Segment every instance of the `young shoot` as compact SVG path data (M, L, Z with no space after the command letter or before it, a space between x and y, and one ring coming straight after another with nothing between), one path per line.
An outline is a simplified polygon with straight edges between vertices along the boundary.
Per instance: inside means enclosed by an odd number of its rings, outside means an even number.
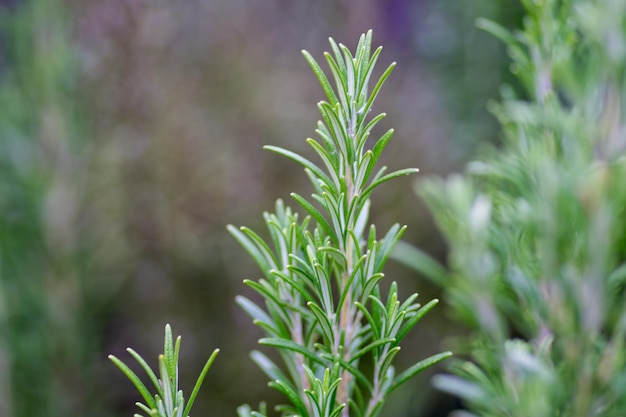
M228 229L257 263L263 273L263 279L244 281L264 299L264 306L242 296L237 297L237 302L266 333L259 343L277 349L283 362L282 368L260 351L253 351L251 357L270 379L269 386L283 393L289 403L276 407L284 415L307 417L373 417L378 415L388 395L416 374L451 355L448 351L429 357L398 373L393 364L403 338L438 301L434 299L423 306L415 302L417 293L401 300L396 283L388 284L387 298L380 295L384 264L406 228L395 224L382 238L368 219L372 191L389 180L417 172L412 168L387 173L386 167L377 168L378 159L393 135L391 128L368 147L368 140L373 128L385 117L384 113L371 117L374 100L396 64L391 64L375 82L371 79L382 48L371 51L372 31L361 36L354 56L347 47L330 39L331 53L323 54L331 74L329 78L309 52L302 51L327 97L317 105L322 117L316 128L318 139L308 138L307 142L322 163L316 164L306 157L276 146L264 147L302 165L315 190L309 199L295 192L290 195L307 215L302 216L278 199L274 213L264 213L269 236L268 240L246 227ZM239 409L240 417L265 416L266 410L254 411L245 405Z

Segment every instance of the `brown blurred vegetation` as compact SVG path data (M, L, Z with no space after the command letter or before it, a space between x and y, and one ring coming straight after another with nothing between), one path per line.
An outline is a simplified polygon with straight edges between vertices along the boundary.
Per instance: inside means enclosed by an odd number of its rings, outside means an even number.
M262 211L271 210L277 197L290 203L289 192L311 190L299 165L261 149L264 144L278 145L310 155L304 140L313 134L322 92L299 51L304 48L320 59L329 35L352 48L359 34L373 27L375 45L385 45L378 70L394 60L398 65L375 106L389 115L381 125L397 131L383 158L390 168L419 167L421 176L444 174L458 168L481 141L495 141L495 124L485 110L485 99L494 97L506 71L504 53L498 43L475 29L473 19L481 14L513 25L519 13L506 2L479 0L473 2L388 0L298 1L272 0L79 0L53 3L62 12L34 16L38 38L47 39L45 19L60 18L68 30L65 50L76 69L63 109L53 95L47 106L34 106L37 146L55 145L49 160L70 162L53 164L44 171L59 180L48 185L42 215L46 245L42 256L57 259L62 248L68 246L80 268L59 269L56 261L51 263L61 277L66 271L83 276L90 294L82 311L89 310L89 321L80 329L89 328L92 365L88 380L51 375L68 383L63 392L75 396L74 415L88 415L83 403L98 397L99 415L131 415L137 397L130 384L106 359L107 352L125 358L124 348L131 345L146 358L154 361L160 348L164 323L171 323L176 334L183 334L181 368L183 387L188 389L213 348L222 350L201 392L193 415L234 416L236 405L278 398L265 386L265 378L247 356L261 334L232 301L237 293L248 293L241 280L259 275L252 261L224 230L227 223L260 229ZM396 221L410 226L404 238L442 259L445 251L427 213L413 191L413 179L399 179L374 196L372 218L382 231ZM441 349L446 337L456 331L442 305L431 314L402 349L406 363ZM424 376L398 394L382 415L441 416L445 406ZM419 291L424 302L438 293L413 273L391 264L386 279L398 280L404 294ZM28 53L41 54L40 66L58 57L58 44L47 44ZM4 16L15 16L24 2L4 2ZM67 132L81 140L78 148L62 139ZM48 283L58 290L61 280ZM63 303L63 295L56 295L54 302Z

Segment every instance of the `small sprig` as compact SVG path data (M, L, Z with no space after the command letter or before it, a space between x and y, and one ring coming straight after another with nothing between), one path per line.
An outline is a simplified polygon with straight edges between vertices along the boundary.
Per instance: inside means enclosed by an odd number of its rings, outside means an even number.
M153 384L157 392L154 397L138 376L125 364L115 356L109 354L109 359L126 375L135 386L143 398L146 404L137 401L136 405L149 417L189 417L189 413L203 381L220 349L215 349L203 368L198 378L186 405L182 391L178 387L178 362L181 338L177 337L174 344L170 325L168 323L165 328L164 353L158 356L159 379L143 358L131 348L126 349L144 370ZM142 417L139 413L134 417Z
M275 214L265 213L264 217L270 236L269 242L250 229L229 226L229 230L254 259L264 273L264 279L244 281L264 298L265 309L245 297L238 297L237 302L267 334L259 344L276 348L284 361L285 371L261 352L252 352L252 358L272 381L268 384L285 395L291 404L278 406L283 415L321 417L375 417L389 394L417 373L449 356L449 351L421 361L397 375L392 364L403 338L438 301L434 300L423 306L415 303L416 293L401 303L395 283L391 284L386 298L381 297L380 282L384 276L382 269L405 229L396 224L379 241L374 225L368 226L370 197L374 189L391 179L417 172L417 169L405 169L386 174L386 167L375 170L376 163L393 134L393 128L383 134L370 150L365 148L372 129L385 117L384 113L368 119L374 100L395 64L385 70L370 92L369 86L374 67L382 48L371 53L371 31L361 36L354 57L346 46L330 41L333 54L325 53L325 57L336 85L334 89L320 66L307 51L302 52L317 77L328 100L317 104L322 116L316 131L322 141L309 138L307 142L322 160L323 169L303 156L278 147L265 146L270 150L294 160L303 166L315 190L311 200L292 192L292 197L309 215L303 219L278 199ZM262 417L264 412L254 412L245 407L240 409L240 416ZM364 361L371 361L371 366L361 366Z

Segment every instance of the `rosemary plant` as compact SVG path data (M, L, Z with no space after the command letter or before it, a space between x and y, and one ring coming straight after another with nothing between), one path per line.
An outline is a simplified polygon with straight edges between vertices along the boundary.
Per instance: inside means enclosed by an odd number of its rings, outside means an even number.
M284 363L282 369L263 353L254 350L251 357L270 378L269 385L285 395L290 403L276 407L283 415L321 417L375 417L388 395L417 373L449 356L449 352L434 355L397 374L392 364L404 337L438 301L434 299L422 307L416 303L417 293L401 301L396 283L390 284L386 298L380 288L384 264L406 228L395 225L379 240L375 226L368 226L370 196L378 186L392 179L416 172L415 168L386 173L386 167L375 170L377 161L393 134L393 129L386 131L369 150L366 144L372 130L385 117L384 113L368 119L377 94L395 65L389 65L370 92L369 85L381 47L371 53L372 31L361 36L354 57L347 47L330 40L332 52L324 55L335 84L335 89L315 59L307 51L302 52L319 81L328 100L317 104L323 120L318 123L316 131L322 141L309 138L307 142L322 161L321 167L301 155L271 145L267 149L292 159L303 166L315 190L310 200L294 192L291 197L308 213L304 219L278 199L275 212L263 214L271 238L267 241L248 228L227 227L262 269L264 279L244 281L264 299L265 308L242 296L237 297L237 302L267 334L258 343L277 349ZM252 411L247 405L239 409L240 417L265 415L267 410ZM362 365L371 360L371 367Z
M110 360L124 373L135 386L146 403L137 402L136 404L148 417L188 417L191 408L207 373L220 349L215 349L204 366L186 403L182 392L178 386L178 362L181 340L180 336L173 340L170 324L165 326L164 351L158 358L159 379L143 358L131 348L126 349L145 371L157 392L153 397L150 391L136 374L125 364L115 356L109 355ZM138 413L134 417L142 417Z
M527 15L523 30L513 34L491 21L478 21L481 26L507 43L514 63L513 69L525 91L521 99L508 88L502 103L492 107L507 136L503 147L470 164L465 176L454 176L447 181L430 180L420 188L450 246L450 273L443 280L450 303L459 316L479 331L470 342L470 361L455 363L453 370L456 376L440 376L436 385L465 399L470 410L462 416L605 417L626 415L626 305L624 298L626 283L626 142L625 138L626 56L626 4L622 1L585 1L523 0Z

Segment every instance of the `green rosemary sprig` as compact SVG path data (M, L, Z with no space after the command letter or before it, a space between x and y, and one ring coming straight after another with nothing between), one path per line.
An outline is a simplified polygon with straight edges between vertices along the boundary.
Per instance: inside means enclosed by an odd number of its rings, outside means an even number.
M370 90L371 77L382 47L371 53L372 31L361 36L354 56L345 46L330 40L332 53L324 53L335 87L309 52L302 51L328 99L317 104L323 119L316 126L320 141L310 138L306 140L322 161L321 167L303 156L279 147L266 146L267 149L292 159L303 165L315 191L310 200L294 192L291 197L308 213L304 219L278 199L274 213L263 214L271 238L266 240L248 228L227 227L262 269L265 278L244 281L264 298L265 308L242 296L237 297L237 302L266 333L259 344L277 348L286 368L281 368L260 351L252 352L252 358L272 381L268 384L288 397L289 404L277 407L286 415L331 417L338 416L375 417L389 394L417 373L449 356L449 352L434 355L397 374L392 364L403 338L438 301L434 300L422 306L416 303L417 293L401 302L395 282L390 285L387 298L382 296L380 286L384 266L392 249L406 228L396 224L379 240L374 225L368 226L370 197L374 189L388 180L416 172L415 168L386 173L386 167L375 169L379 157L393 135L393 129L388 129L369 150L366 145L372 129L385 117L383 113L369 119L375 97L396 64L390 65ZM239 409L241 416L263 416L266 412L253 412L248 406ZM371 371L364 372L362 361L371 361Z
M187 417L199 391L201 385L219 350L215 349L204 366L198 378L186 405L182 392L178 386L178 365L181 337L179 336L173 341L171 329L168 323L165 328L164 351L158 358L159 380L155 373L141 356L131 348L126 349L145 371L157 392L153 397L150 391L136 374L125 364L115 356L109 354L109 359L126 375L135 386L146 403L137 402L136 404L148 417ZM134 417L142 417L138 413Z

